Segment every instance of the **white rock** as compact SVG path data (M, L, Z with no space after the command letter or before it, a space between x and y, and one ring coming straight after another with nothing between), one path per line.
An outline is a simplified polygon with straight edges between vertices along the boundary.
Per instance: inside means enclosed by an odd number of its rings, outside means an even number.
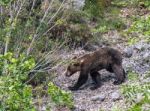
M119 92L113 92L111 95L111 99L114 101L119 100L121 95L120 94Z
M79 10L82 9L85 3L85 0L73 0L73 2L74 8Z
M41 110L42 111L46 111L46 107L44 105Z
M94 101L104 101L106 97L103 93L102 95L97 95L92 97L91 100Z
M132 56L133 54L133 48L126 48L124 51L126 57L128 57L128 58Z

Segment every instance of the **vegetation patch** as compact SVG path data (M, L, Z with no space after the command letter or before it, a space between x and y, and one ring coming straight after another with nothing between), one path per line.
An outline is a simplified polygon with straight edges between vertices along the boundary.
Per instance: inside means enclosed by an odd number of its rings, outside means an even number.
M125 25L123 21L119 18L113 18L109 19L103 19L99 20L99 22L97 26L93 29L92 28L92 32L97 33L105 33L111 30L120 30L125 28Z
M139 75L133 72L130 72L128 76L129 81L127 82L130 82L126 84L121 86L121 90L126 100L127 104L130 104L130 109L129 107L128 111L148 111L149 106L145 107L143 106L149 104L150 104L150 82L141 82L144 80L138 79L142 77L137 76ZM148 78L150 77L146 76L150 74L146 74L144 79Z
M33 111L35 110L32 100L32 87L24 83L26 80L28 76L29 71L34 67L35 63L33 58L27 58L23 55L20 55L19 58L15 58L12 53L8 53L4 55L0 55L0 73L1 71L0 79L0 101L0 110L15 111L15 110L30 111L32 110Z
M146 37L144 38L149 41L150 39L150 29L149 31L150 27L150 16L146 17L147 18L143 17L142 17L138 19L134 22L133 23L131 27L129 28L128 33L135 33L142 34Z
M66 106L72 109L74 106L73 98L71 93L69 92L65 92L67 91L62 90L51 82L48 84L48 93L50 96L52 100L56 105L61 106Z

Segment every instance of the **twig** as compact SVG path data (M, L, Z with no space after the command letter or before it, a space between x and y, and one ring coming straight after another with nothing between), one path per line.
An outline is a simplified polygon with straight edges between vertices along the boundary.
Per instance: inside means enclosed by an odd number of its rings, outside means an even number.
M29 11L29 16L30 16L34 7L35 3L36 0L33 0L33 1L30 12Z
M65 0L63 0L63 1L60 6L56 12L51 18L48 22L48 25L53 19L53 17L54 19L56 15L57 15L64 4Z
M32 40L27 50L27 56L28 56L31 50L31 48L36 39L39 35L38 36L38 31L41 26L42 21L43 22L47 15L50 8L50 3L49 6L45 13L44 14L44 15L41 21L40 22L40 23L36 30L34 35L33 36ZM51 6L53 2L54 1L51 1Z
M36 63L35 67L29 72L31 72L37 68L41 66L42 66L42 64L46 57L47 57L51 54L53 53L54 55L58 50L59 49L63 46L65 46L63 45L67 42L63 42L59 47L57 47L51 51L46 54L47 55L42 56L40 60ZM58 46L58 45L57 44L57 46Z
M46 70L49 71L53 71L59 67L62 63L61 63L59 64L58 64L50 69L51 70ZM33 75L29 80L24 83L27 84L28 84L32 79L36 77L38 73L37 73ZM42 72L46 72L44 71L36 70L38 71L35 70L33 71L39 72L37 71Z
M22 1L19 9L16 15L15 19L16 21L18 17L24 4L26 0L23 0L23 3Z

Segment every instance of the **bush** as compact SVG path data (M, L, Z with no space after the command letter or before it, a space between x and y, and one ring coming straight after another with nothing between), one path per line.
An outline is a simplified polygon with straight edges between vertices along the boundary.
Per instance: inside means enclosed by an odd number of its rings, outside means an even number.
M99 24L96 28L92 30L94 33L99 33L97 32L101 33L105 33L111 30L118 30L125 29L125 25L123 21L121 19L114 17L116 18L109 19L105 20L107 19L103 19L99 20L99 23L97 24Z
M56 105L61 106L66 106L70 108L73 108L74 107L73 100L71 93L65 91L60 89L60 88L56 86L51 82L48 84L48 93L50 96L52 100Z
M102 16L102 12L104 11L102 11L104 7L103 8L102 4L98 4L98 0L86 0L85 3L84 10L89 14L90 14L91 17L95 17Z
M149 41L150 41L150 36L149 38L150 34L150 29L149 31L150 27L150 16L146 17L148 18L142 17L138 19L134 22L133 22L132 26L128 29L127 33L129 34L136 33L144 35L146 40Z
M26 58L24 55L20 55L19 58L14 58L12 53L8 53L4 55L0 55L0 70L1 74L0 79L0 101L0 110L14 111L18 110L25 111L33 111L35 110L32 102L32 87L27 85L24 83L28 76L28 72L33 68L35 64L34 59L30 58Z

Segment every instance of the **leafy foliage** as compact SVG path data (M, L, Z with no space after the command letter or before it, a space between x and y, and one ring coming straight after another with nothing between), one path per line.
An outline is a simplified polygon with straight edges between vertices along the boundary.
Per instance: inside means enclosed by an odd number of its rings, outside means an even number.
M20 54L18 58L13 57L13 53L7 52L9 53L3 54L5 55L0 55L0 59L1 65L0 63L1 69L0 68L1 74L11 75L12 77L16 77L17 74L20 75L18 79L23 80L25 80L27 76L27 72L34 67L35 63L34 59L30 57L26 58L24 54ZM5 63L6 62L8 63Z
M17 58L13 57L13 54L9 52L10 53L8 53L4 55L0 55L0 71L2 75L0 77L0 101L0 110L15 111L15 110L30 111L34 111L34 107L32 101L32 87L29 86L24 83L24 82L27 78L28 74L27 72L28 72L34 67L35 63L33 58L26 58L23 54L18 57L20 58Z
M91 17L102 17L103 16L103 12L106 6L110 5L111 4L111 0L85 0L85 4L84 9L88 14L90 14Z
M148 104L150 104L150 83L148 82L144 83L146 82L141 82L136 73L132 72L129 73L129 78L128 76L130 84L128 84L122 85L121 89L128 103L131 104L131 108L127 110L130 111L142 111L143 105Z
M6 5L12 1L14 0L0 0L0 5Z
M114 5L120 7L127 7L131 6L134 7L132 6L136 7L142 4L143 5L149 8L150 6L150 1L148 0L125 0L127 1L121 0L113 0L112 3Z
M146 40L150 41L150 29L149 31L150 27L150 16L146 17L147 18L144 17L137 19L135 22L134 21L132 25L128 31L128 33L139 33L144 35L146 39Z
M129 0L123 1L125 0L116 0L112 1L112 4L116 6L121 7L134 6L132 5L137 6L139 2L139 0Z
M110 30L120 30L125 28L125 26L124 22L120 19L115 17L116 18L110 19L103 19L99 20L99 24L98 22L99 25L95 28L91 30L95 33L99 33L97 32L102 33L104 33L109 31Z
M56 105L65 106L70 107L68 108L73 108L74 107L73 103L73 99L71 93L67 92L63 90L62 90L51 82L48 84L48 93L50 96L52 100L52 101L56 103Z

